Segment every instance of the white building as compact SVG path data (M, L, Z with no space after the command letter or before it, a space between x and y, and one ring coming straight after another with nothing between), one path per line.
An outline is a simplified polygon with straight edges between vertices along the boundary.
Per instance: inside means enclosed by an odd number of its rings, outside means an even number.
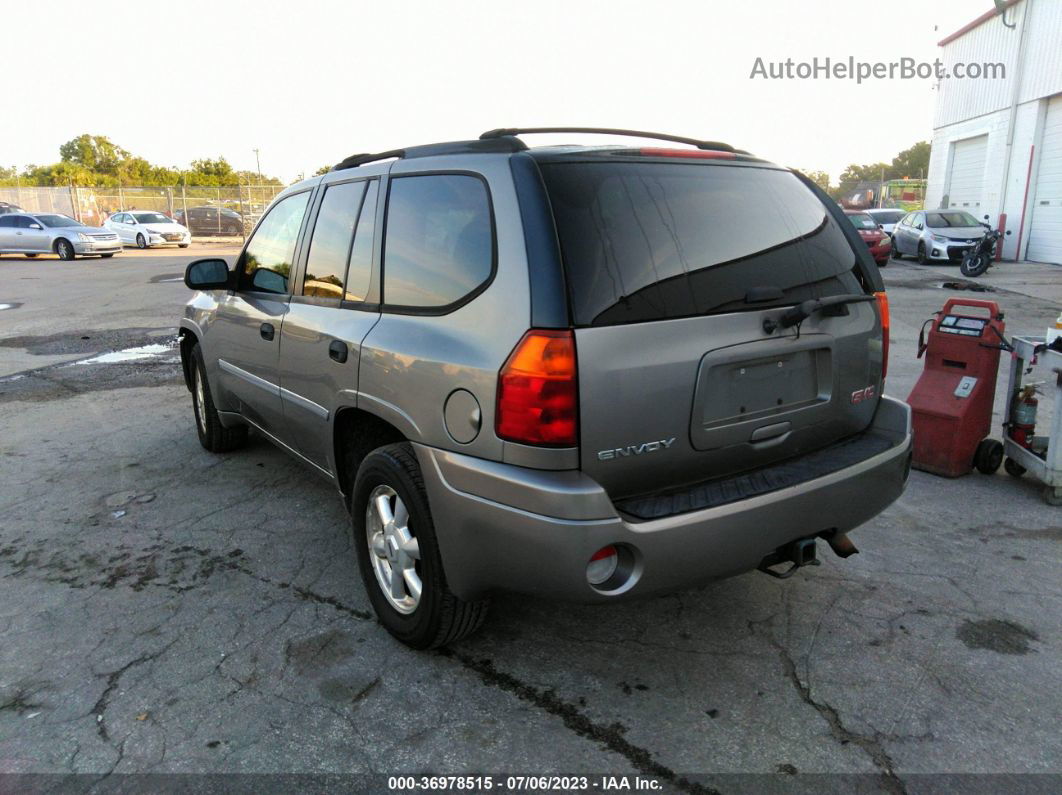
M947 207L967 210L980 220L986 213L993 224L1003 224L1012 233L1005 238L1004 257L1062 264L1062 0L1006 0L1003 16L992 10L939 42L944 68L952 75L957 64L1003 63L1006 78L953 78L939 80L925 207Z

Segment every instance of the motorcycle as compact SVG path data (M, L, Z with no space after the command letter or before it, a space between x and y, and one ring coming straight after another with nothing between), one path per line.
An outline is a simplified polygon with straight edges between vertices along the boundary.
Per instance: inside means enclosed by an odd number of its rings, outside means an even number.
M994 230L988 227L986 231L973 247L965 254L960 264L961 273L968 277L976 277L986 272L994 260L997 243L1003 235L998 229ZM1010 235L1012 231L1008 230L1005 234ZM986 215L983 217L987 220L990 216Z

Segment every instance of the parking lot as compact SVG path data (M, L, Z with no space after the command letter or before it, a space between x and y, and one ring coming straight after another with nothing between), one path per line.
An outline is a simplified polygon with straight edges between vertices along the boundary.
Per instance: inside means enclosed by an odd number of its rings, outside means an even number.
M575 606L500 595L482 632L444 652L419 654L400 645L376 624L355 569L343 506L329 485L260 438L233 455L213 456L199 446L172 336L187 291L180 279L187 261L210 254L235 255L234 247L196 246L188 250L128 251L109 261L0 256L0 385L0 448L4 465L0 517L0 773L479 773L641 774L675 791L753 791L766 781L751 775L849 774L865 790L916 790L943 781L926 774L1057 773L1062 757L1060 659L1062 652L1062 514L1042 501L1037 483L1000 473L947 480L916 471L903 498L852 536L862 553L843 562L822 549L822 564L781 582L754 572L695 591L608 607ZM958 272L893 261L883 273L891 295L892 344L887 393L906 398L922 366L914 354L919 328L943 303ZM1007 314L1008 333L1041 334L1059 313L1058 273L1021 277L1002 263L981 279Z

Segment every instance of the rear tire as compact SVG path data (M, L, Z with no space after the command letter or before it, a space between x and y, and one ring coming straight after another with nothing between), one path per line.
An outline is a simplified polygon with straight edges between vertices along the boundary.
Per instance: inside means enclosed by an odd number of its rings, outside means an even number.
M205 362L198 342L191 350L192 365L192 402L198 437L203 447L210 452L219 453L231 451L241 446L246 442L248 431L247 427L242 425L227 428L222 425L213 401L210 388L205 373Z
M59 238L54 245L54 250L57 256L62 260L67 261L71 261L75 259L75 251L73 245L69 241L64 238Z
M190 244L186 243L182 244L179 244L179 248L185 249L183 248L188 248Z
M974 466L982 473L988 475L995 473L1003 462L1004 450L1002 443L994 439L986 438L979 443L974 456Z
M486 618L488 600L469 602L456 597L448 587L422 476L412 447L406 442L379 447L366 457L359 468L353 487L351 507L351 526L360 574L370 600L380 622L396 639L415 649L428 649L441 647L467 636L477 630Z
M25 253L24 256L28 258L35 258L39 255L36 253Z

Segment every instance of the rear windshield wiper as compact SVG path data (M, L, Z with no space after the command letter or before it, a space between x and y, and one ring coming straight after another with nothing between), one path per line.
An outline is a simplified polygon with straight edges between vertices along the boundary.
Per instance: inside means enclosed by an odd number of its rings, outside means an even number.
M765 318L763 322L763 329L766 334L771 334L777 330L791 327L800 324L811 315L820 311L853 303L876 301L875 296L866 294L843 294L817 299L808 299L788 309L776 318Z

